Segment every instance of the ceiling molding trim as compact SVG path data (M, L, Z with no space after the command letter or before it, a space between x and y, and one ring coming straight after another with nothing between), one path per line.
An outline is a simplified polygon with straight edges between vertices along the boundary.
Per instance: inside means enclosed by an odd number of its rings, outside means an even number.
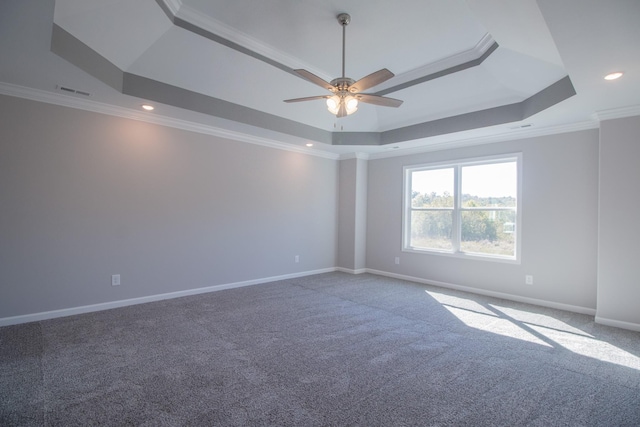
M470 50L476 52L477 52L477 56L480 57L486 53L496 42L490 33L486 33L478 42L474 48Z
M156 2L163 11L167 16L172 23L176 15L183 6L183 5L181 0L156 0Z
M520 121L575 95L575 90L569 77L566 76L521 102L494 107L416 124L381 132L381 145L385 145L437 136Z
M246 35L244 38L236 36L239 42L220 36L215 32L219 31L225 34L232 33L231 29L227 26L212 19L208 20L200 16L194 11L186 6L179 0L156 0L156 2L175 26L201 36L217 43L264 62L297 77L301 78L292 68L265 55L260 53L259 47L266 45L257 41L249 42L250 38ZM272 48L263 48L271 53L277 51ZM247 47L242 43L247 43L255 49Z
M567 76L521 102L484 109L380 132L331 132L217 98L123 71L59 26L54 23L51 50L56 54L124 94L194 111L249 126L320 143L329 144L336 146L377 146L415 140L508 123L517 122L575 95L575 90L569 77ZM495 41L482 57L459 67L468 67L481 62L497 48Z
M601 121L636 116L640 115L640 105L633 105L635 106L630 106L613 109L598 111L593 114L594 121L595 120Z
M392 144L448 134L509 123L517 122L523 119L523 103L514 103L443 118L394 129L386 131L382 133L382 145Z
M121 70L114 64L101 55L78 39L61 27L54 23L52 29L52 35L50 48L52 52L76 66L111 87L121 92L123 88L123 75Z
M0 82L0 94L40 102L134 120L150 123L243 142L335 160L340 160L356 158L370 160L410 155L476 145L480 145L531 138L541 136L595 129L599 128L598 120L541 128L527 128L496 135L458 139L434 143L426 146L407 148L395 148L389 147L389 152L375 153L371 154L356 152L341 155L325 151L296 146L269 139L221 129L216 127L154 114L144 113L124 107L115 106L72 96ZM627 117L640 114L640 106L609 111L623 110L636 113L613 118Z
M399 75L390 80L387 84L380 85L381 88L373 94L383 96L419 84L465 70L480 65L500 46L494 40L488 32L472 49L449 57L444 58L438 61Z
M539 128L529 128L512 131L496 135L490 135L478 137L464 138L433 143L425 146L406 148L401 148L390 147L388 152L373 153L369 155L370 160L411 155L478 145L484 145L502 142L513 141L551 135L595 129L599 128L599 124L595 121L586 121L582 122Z
M54 23L52 36L51 51L123 94L137 97L143 99L155 101L247 125L261 128L321 143L332 144L332 133L327 131L227 101L195 92L148 78L125 72L59 26Z
M233 45L244 47L250 53L244 52L256 58L263 57L284 66L290 70L302 68L310 71L319 76L324 78L328 81L334 78L327 75L324 71L316 69L312 66L265 43L246 34L241 32L226 24L213 18L204 15L186 5L182 5L175 17L178 18L177 22L186 22L215 37L217 42L222 42L219 40L225 40L224 45L231 47L230 41ZM213 40L211 36L206 35L204 36Z
M96 101L78 98L73 96L55 93L39 89L29 88L0 82L0 94L15 97L71 108L154 124L208 135L272 148L315 156L334 160L338 160L340 156L337 154L316 149L310 149L270 139L227 130L212 126L169 117L146 113L128 108L101 103Z
M184 4L179 0L156 0L159 5L165 12L174 25L264 62L299 78L305 79L292 70L303 68L330 82L333 77L320 70L246 34L238 31L224 23L213 18L200 14L194 9ZM373 94L380 96L397 91L431 80L464 70L481 64L498 46L490 34L486 33L473 48L401 74L396 76L387 83L380 85L381 90Z
M295 73L292 68L246 47L240 44L220 36L189 21L184 19L179 16L175 16L173 20L174 25L185 30L201 36L222 45L253 58L259 60L297 77L302 79L302 77Z
M321 143L332 144L332 132L307 125L258 110L206 95L145 77L125 72L124 76L122 93L132 96L182 108L242 124Z
M342 154L339 159L340 160L358 159L363 160L369 160L370 156L368 153L357 152L354 152L350 153Z
M572 97L577 94L569 76L568 75L545 88L521 102L523 109L523 120L546 109L564 100Z
M382 134L379 132L348 132L336 131L332 133L332 145L341 146L349 145L350 146L372 146L382 145L381 138Z

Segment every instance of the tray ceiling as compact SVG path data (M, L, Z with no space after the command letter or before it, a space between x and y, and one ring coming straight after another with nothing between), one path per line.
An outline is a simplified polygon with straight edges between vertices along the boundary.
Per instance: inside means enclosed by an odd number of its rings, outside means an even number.
M605 3L595 0L538 1L462 0L402 0L392 3L378 0L324 1L246 0L57 0L51 14L50 51L91 78L59 78L56 84L89 92L95 101L118 105L147 102L156 105L155 114L294 144L311 142L330 151L339 147L372 152L392 146L413 146L459 138L484 137L534 125L538 128L590 121L594 112L638 105L638 94L609 94L600 77L611 69L637 70L637 47L627 38L640 35L634 23L640 14L637 1L621 0ZM356 80L382 68L389 68L396 76L366 92L404 100L398 109L362 103L355 114L339 119L329 113L323 100L289 104L282 100L329 93L292 71L301 67L329 81L341 74L342 29L335 18L339 12L348 12L352 19L346 30L346 75ZM591 32L594 22L619 36L618 54ZM630 88L638 88L632 73L624 76ZM25 86L37 87L35 75ZM581 5L581 18L571 6ZM20 78L2 80L21 85ZM595 41L595 49L589 51L588 40Z

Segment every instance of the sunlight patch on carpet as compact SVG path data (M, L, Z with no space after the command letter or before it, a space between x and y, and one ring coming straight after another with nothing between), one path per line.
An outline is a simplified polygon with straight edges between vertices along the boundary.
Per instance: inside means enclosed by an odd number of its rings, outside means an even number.
M466 325L472 328L545 346L551 347L551 345L533 334L515 324L509 320L501 317L487 305L483 305L475 301L450 295L438 293L430 291L425 291L451 313Z
M472 328L549 347L560 348L584 356L633 369L640 370L640 358L585 331L558 318L531 310L503 306L495 304L483 303L466 298L432 291L424 291L437 301L446 309L466 325Z

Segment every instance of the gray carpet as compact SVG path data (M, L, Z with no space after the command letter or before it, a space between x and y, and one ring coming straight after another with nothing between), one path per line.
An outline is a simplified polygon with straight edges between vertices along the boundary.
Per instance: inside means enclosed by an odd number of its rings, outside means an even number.
M58 319L0 328L0 425L71 426L104 425L193 426L566 426L640 426L640 334L594 324L592 317L483 297L378 276L331 273Z

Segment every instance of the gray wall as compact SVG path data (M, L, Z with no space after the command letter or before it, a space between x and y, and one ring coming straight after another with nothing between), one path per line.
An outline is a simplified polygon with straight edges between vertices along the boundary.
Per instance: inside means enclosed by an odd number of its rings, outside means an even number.
M371 160L353 159L339 161L259 146L161 126L0 95L0 319L207 287L336 268L379 272L565 306L572 309L594 311L601 322L633 329L640 328L640 288L635 269L640 227L637 218L637 199L640 117L605 121L599 130L591 130L463 148ZM520 265L401 252L402 166L518 152L523 154L522 248ZM122 274L122 286L111 287L111 274ZM534 285L524 285L524 275L534 275Z
M625 118L601 122L600 139L600 203L597 317L599 321L617 326L634 326L640 331L640 276L638 272L640 245L640 191L638 187L640 182L640 117Z
M367 268L442 283L560 304L594 311L596 304L597 223L598 199L598 130L590 130L500 143L369 161L367 237ZM523 153L522 222L521 264L517 265L497 262L463 259L444 256L401 252L403 166L517 152ZM525 275L534 275L534 285L525 285ZM394 265L394 257L400 257L400 265Z
M358 272L366 267L366 236L367 206L367 193L368 165L366 160L355 158L340 161L339 171L338 214L338 233L337 266L350 272Z
M308 155L227 140L161 126L14 98L0 96L0 287L0 318L48 311L335 267L337 223L337 161ZM121 274L122 286L111 287L111 274ZM300 263L294 263L295 254L300 256Z
M344 269L351 270L355 270L355 253L356 249L355 230L356 195L357 169L357 159L348 159L339 161L338 213L337 260L337 266Z
M361 159L357 159L356 184L356 210L355 214L356 220L356 247L355 264L354 266L356 271L366 268L366 249L367 217L368 216L367 205L368 175L368 161Z

